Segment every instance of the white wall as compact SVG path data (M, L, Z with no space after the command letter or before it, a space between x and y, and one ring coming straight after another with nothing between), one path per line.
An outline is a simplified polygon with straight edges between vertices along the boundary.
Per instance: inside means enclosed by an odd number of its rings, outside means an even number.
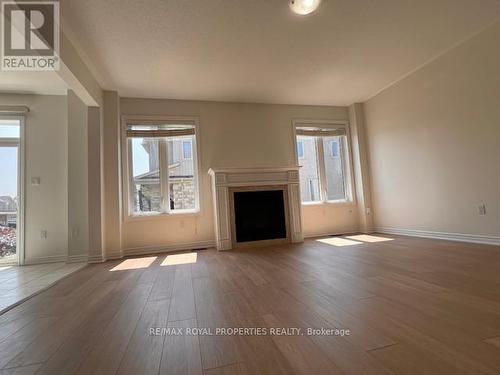
M44 261L65 260L67 252L67 109L67 100L65 96L26 95L0 94L0 105L24 105L29 107L30 111L26 117L25 150L25 246L26 263ZM41 182L40 186L32 186L30 182L32 177L40 177ZM41 239L41 230L47 230L47 239Z
M102 134L103 138L103 167L105 172L103 178L104 204L103 230L104 234L104 252L106 257L120 257L122 248L121 239L121 177L120 152L118 139L120 134L120 99L117 92L105 91L103 95L103 130Z
M103 257L104 229L103 224L104 205L103 198L103 177L104 173L103 162L103 119L102 112L100 107L87 107L87 157L88 207L88 261L101 261Z
M214 240L214 230L212 202L207 172L210 167L256 167L287 166L295 164L294 155L292 120L297 118L316 119L348 120L348 110L344 107L325 107L249 104L187 101L122 98L120 102L121 115L142 115L198 116L200 120L200 133L198 137L201 150L201 199L202 211L200 215L183 217L165 217L124 223L122 229L122 247L126 249L153 246L173 246L196 242ZM324 234L357 230L358 226L358 218L355 206L339 206L330 205L303 207L303 218L305 235ZM106 168L112 167L105 160ZM115 122L104 126L116 126Z
M68 255L70 260L82 260L77 257L87 256L89 247L88 184L88 150L87 107L72 91L68 91L68 191Z
M491 236L500 236L500 47L500 24L498 23L472 39L443 55L433 62L368 101L365 105L367 132L369 142L375 221L377 227ZM478 216L478 206L484 202L487 207L487 216Z

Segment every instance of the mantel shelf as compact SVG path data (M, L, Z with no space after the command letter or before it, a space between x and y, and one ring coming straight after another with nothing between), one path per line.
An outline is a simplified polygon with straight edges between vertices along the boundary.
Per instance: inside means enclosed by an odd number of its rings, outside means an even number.
M300 168L300 166L287 166L285 167L259 167L237 168L210 168L208 172L211 175L219 173L258 173L273 172L294 171L298 171Z

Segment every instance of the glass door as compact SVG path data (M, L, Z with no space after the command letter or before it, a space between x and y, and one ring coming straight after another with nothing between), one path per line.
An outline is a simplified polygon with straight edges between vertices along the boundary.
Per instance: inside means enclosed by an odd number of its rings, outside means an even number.
M20 236L20 214L21 198L20 172L21 124L21 120L17 119L0 118L0 263L18 263L20 245L21 241Z

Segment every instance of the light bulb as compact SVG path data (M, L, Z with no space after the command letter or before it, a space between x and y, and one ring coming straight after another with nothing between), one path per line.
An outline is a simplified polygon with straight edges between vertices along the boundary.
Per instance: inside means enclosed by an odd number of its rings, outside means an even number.
M289 5L292 11L297 14L301 15L305 15L309 14L313 12L317 9L321 2L321 0L290 0Z

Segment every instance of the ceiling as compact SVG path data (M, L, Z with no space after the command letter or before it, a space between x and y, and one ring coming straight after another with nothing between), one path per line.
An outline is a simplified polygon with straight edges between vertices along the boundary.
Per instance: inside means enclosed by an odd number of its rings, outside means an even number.
M101 79L104 88L118 91L120 96L297 104L344 105L364 101L437 55L480 30L500 16L500 0L324 0L316 13L305 17L292 14L286 0L64 0L61 4L64 25L69 25L68 34Z
M0 93L7 93L30 94L61 95L66 95L68 89L66 84L56 72L50 71L43 72L37 71L0 71Z

